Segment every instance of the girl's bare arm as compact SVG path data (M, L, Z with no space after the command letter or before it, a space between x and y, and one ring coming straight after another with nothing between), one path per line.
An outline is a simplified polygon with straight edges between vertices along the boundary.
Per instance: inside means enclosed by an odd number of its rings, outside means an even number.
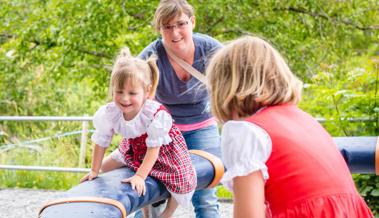
M235 177L233 180L234 207L234 218L244 217L265 218L265 206L264 201L265 203L264 190L264 180L261 171L256 171L249 174L250 175Z
M161 147L150 147L152 148L147 148L147 151L141 165L134 176L122 180L122 182L129 182L131 185L132 189L136 190L138 194L139 195L143 195L146 193L145 180L155 163L158 157L159 153L159 148Z
M160 147L158 146L159 147L154 147L148 148L142 163L138 170L137 170L136 174L146 179L146 178L151 170L155 163L158 158L159 152Z
M80 182L83 182L87 180L91 180L97 177L99 173L106 148L100 146L96 144L95 144L92 156L92 159L91 172L81 178Z

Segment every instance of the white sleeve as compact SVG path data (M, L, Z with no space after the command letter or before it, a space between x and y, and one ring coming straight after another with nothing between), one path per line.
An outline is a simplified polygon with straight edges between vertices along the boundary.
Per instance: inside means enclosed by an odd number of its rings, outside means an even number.
M108 109L106 104L105 106L100 107L93 117L93 124L95 128L95 132L92 134L91 139L92 141L102 147L109 147L110 144L112 140L112 138L115 132L113 126L114 124L111 119L110 114L109 107Z
M265 180L269 177L266 164L265 164L271 154L272 148L271 140L267 132L258 126L249 122L243 121L230 121L225 123L222 130L221 143L222 159L225 165L226 171L221 181L222 183L228 190L233 191L233 178L240 176L245 176L253 172L260 170Z
M171 128L173 123L171 115L165 111L162 110L157 113L154 117L152 123L148 126L147 131L147 136L146 143L147 147L155 147L163 145L168 144L173 141L169 135L169 132Z

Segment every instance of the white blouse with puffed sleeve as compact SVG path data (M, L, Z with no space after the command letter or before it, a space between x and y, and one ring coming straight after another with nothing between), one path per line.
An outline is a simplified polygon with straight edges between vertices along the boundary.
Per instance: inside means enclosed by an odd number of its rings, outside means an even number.
M152 100L146 100L138 114L131 120L125 120L122 112L118 106L113 102L107 104L101 107L95 114L93 118L93 122L95 129L95 131L91 138L93 142L103 147L109 147L114 134L120 134L125 138L135 138L147 133L146 144L147 147L155 147L168 144L172 141L171 137L169 136L169 132L172 126L173 122L171 115L167 112L163 110L158 111L161 105L157 102Z
M149 147L155 147L163 145L168 144L173 141L169 135L169 132L172 126L173 122L171 115L167 112L163 110L161 110L155 115L153 120L147 129L147 134L148 136L146 140L146 146Z
M95 130L91 137L91 140L95 143L102 147L109 147L110 144L113 136L116 132L115 133L115 128L123 117L121 110L114 104L116 103L108 103L98 109L93 118L93 123Z
M265 180L269 179L266 163L272 151L272 145L270 137L266 131L260 127L252 123L245 121L229 121L224 124L222 131L221 142L222 159L226 167L226 171L221 181L224 186L230 191L233 191L233 178L240 176L246 176L253 172L260 170Z

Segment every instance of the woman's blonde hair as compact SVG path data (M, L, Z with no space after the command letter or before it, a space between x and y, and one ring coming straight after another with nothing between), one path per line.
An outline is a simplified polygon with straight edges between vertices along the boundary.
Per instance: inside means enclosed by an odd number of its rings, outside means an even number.
M120 90L124 89L125 82L130 81L133 83L142 83L145 90L146 91L150 89L149 98L153 98L155 94L156 89L158 85L159 76L159 72L158 68L156 64L156 56L151 56L147 61L132 56L129 49L126 47L121 50L121 51L117 58L113 67L112 72L110 83L110 94L112 95L114 90Z
M193 16L194 14L194 10L192 6L185 0L161 0L155 12L154 19L154 26L157 31L159 31L161 26L165 24L167 24L173 19L178 16L182 14L186 14L189 18Z
M282 57L269 43L258 37L246 36L233 41L220 50L213 56L207 69L207 76L209 81L212 110L213 114L220 120L224 122L233 119L234 115L241 117L245 117L251 115L264 106L270 106L288 103L297 104L301 97L301 91L302 83L291 71Z

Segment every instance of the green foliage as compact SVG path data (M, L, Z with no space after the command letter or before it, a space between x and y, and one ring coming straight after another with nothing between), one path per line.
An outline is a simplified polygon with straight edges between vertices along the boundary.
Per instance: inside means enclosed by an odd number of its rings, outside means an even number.
M370 175L353 175L353 177L356 182L358 189L360 193L365 199L365 200L369 205L372 210L376 213L376 216L378 216L379 206L377 202L378 202L379 194L379 177Z
M21 134L17 135L18 138L8 138L7 143L12 140L18 142L14 146L6 147L0 147L0 164L14 165L64 167L78 167L79 162L80 144L81 136L80 134L63 137L53 137L60 133L69 132L70 130L80 128L80 125L74 123L70 125L56 122L44 126L49 130L39 134L33 134L33 137L41 139L52 136L52 139L48 140L31 143L18 143L30 139L30 136ZM37 188L42 189L55 189L66 190L79 183L80 178L85 174L83 173L42 172L31 172L19 170L18 171L4 170L0 170L0 188L11 187ZM23 133L30 132L31 123L27 123L14 127ZM90 167L92 148L87 146L85 163L86 167ZM112 144L106 153L108 153L114 150L121 138L118 136L113 139ZM39 128L33 127L34 131Z
M122 47L128 46L133 54L137 54L147 45L158 36L151 24L158 1L136 0L127 1L91 0L16 0L10 1L0 0L0 115L59 116L75 116L92 115L98 107L108 101L107 89L109 80L109 74L114 58ZM196 31L208 34L224 42L246 34L258 35L270 40L286 58L291 68L305 83L305 87L301 107L316 117L323 117L330 121L323 124L333 136L353 135L379 135L379 99L378 95L379 67L379 50L378 46L379 26L379 4L378 0L332 1L321 0L315 1L296 0L280 1L215 0L211 1L195 0L189 2L194 6L196 14ZM0 153L0 164L15 164L61 166L77 166L80 140L76 137L69 137L62 140L53 140L38 144L37 149L19 147ZM18 142L76 130L81 127L77 123L13 122L0 122L0 151L3 144L18 144ZM15 171L0 171L0 186L66 189L77 183L79 175L62 173L48 173ZM378 180L375 176L353 175L361 193L374 211L379 214ZM361 117L371 119L370 122L354 123L346 120ZM90 148L88 148L86 164L90 165ZM221 188L220 195L231 196ZM117 147L117 141L114 141L112 148Z
M17 165L53 166L58 167L75 167L79 164L77 159L79 151L79 146L73 146L73 144L78 144L75 137L70 140L68 138L59 140L59 139L49 141L46 143L37 143L27 146L17 146L6 151L0 153L2 164ZM50 172L33 172L18 170L20 171L2 170L0 173L0 188L9 187L42 188L40 189L59 189L63 190L68 189L74 185L78 184L79 179L82 175L72 173Z
M379 61L378 57L368 55L367 57L352 58L349 63L337 65L322 65L318 74L312 77L304 90L303 100L301 106L306 110L310 112L317 117L323 117L331 121L325 124L331 134L335 136L360 136L367 135L376 136L379 131L379 115L378 111L379 107L378 87L379 83ZM362 122L356 123L347 121L355 118L368 118L371 122Z
M224 187L220 185L220 186L217 187L217 195L219 198L223 198L228 199L232 198L232 193L230 192Z
M306 85L301 106L305 110L317 117L323 117L329 121L323 124L331 134L335 136L378 136L379 130L379 99L378 95L379 75L379 58L373 54L368 53L368 56L352 57L349 62L338 65L322 65L318 74L312 77L309 84ZM361 194L374 212L379 215L379 202L378 194L379 192L378 179L377 175L354 175L353 177ZM371 121L365 122L351 122L347 120L355 118L366 118Z

